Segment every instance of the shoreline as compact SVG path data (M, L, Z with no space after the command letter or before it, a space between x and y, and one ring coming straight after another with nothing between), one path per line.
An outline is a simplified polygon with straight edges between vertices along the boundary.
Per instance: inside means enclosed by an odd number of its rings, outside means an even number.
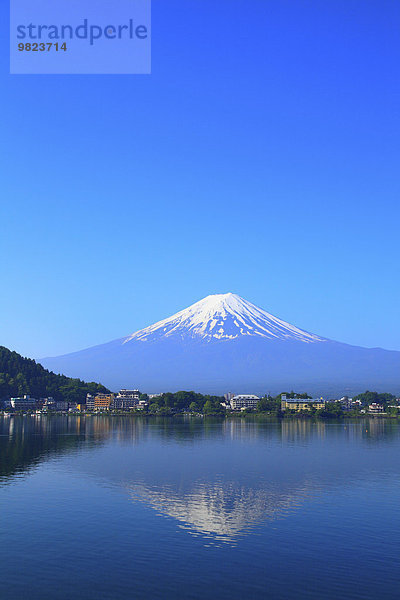
M50 417L105 417L109 418L122 417L153 419L179 419L218 420L236 420L236 419L268 421L291 421L295 420L310 421L343 421L369 419L377 419L400 420L400 415L380 414L367 413L354 415L326 416L311 414L294 414L286 415L270 413L245 413L213 414L191 413L161 414L152 414L139 412L114 412L108 411L100 412L50 412L44 413L22 412L12 412L0 411L0 417L6 418L17 417L26 417L28 416L37 418Z

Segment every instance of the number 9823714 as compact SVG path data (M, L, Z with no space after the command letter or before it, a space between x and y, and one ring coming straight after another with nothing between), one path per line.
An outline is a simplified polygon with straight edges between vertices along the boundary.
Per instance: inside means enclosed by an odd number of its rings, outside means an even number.
M42 42L42 43L18 43L18 49L20 52L27 51L35 52L56 51L67 51L67 44L64 42L63 44L47 42L46 43Z

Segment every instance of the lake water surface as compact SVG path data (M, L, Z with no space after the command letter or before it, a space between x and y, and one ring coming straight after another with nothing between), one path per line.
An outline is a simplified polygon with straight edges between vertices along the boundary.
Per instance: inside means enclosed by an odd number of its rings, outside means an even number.
M296 420L277 422L255 422L239 419L219 421L152 419L129 417L24 417L0 418L0 599L95 599L283 599L399 599L400 592L400 426L397 421L378 419L337 423Z

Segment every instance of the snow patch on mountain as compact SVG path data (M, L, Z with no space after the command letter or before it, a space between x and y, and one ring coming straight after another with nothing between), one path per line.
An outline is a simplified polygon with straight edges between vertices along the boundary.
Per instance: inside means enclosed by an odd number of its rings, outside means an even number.
M325 339L302 330L272 315L233 293L210 295L196 303L170 317L134 333L123 340L124 344L137 340L144 341L175 336L182 338L189 337L202 339L208 341L213 339L224 340L231 340L243 336L255 336L271 339L300 341L306 343L323 342Z

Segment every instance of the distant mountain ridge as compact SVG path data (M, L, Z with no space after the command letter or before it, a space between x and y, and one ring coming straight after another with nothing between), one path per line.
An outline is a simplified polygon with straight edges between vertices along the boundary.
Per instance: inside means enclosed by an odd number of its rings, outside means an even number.
M103 381L109 388L134 387L150 393L191 389L204 393L219 394L229 391L262 394L267 392L276 393L289 389L327 395L359 393L367 388L400 393L400 352L357 347L327 339L303 330L274 316L237 295L229 293L211 295L172 316L118 340L59 357L46 358L41 361L47 368L73 376Z

